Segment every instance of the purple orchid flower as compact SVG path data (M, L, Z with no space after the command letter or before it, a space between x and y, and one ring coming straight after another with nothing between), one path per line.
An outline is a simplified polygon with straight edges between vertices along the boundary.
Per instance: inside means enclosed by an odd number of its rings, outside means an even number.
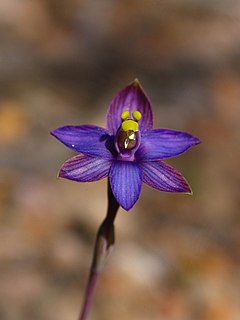
M161 160L179 155L195 145L201 143L199 139L185 132L168 129L153 129L153 118L151 104L148 98L144 92L138 80L135 80L119 92L113 99L108 109L106 121L106 129L94 125L64 126L52 131L51 134L68 147L80 154L66 161L61 168L59 174L60 177L80 182L87 182L99 180L108 176L113 194L121 207L128 211L134 206L140 195L142 183L161 191L172 192L192 193L190 186L180 172Z

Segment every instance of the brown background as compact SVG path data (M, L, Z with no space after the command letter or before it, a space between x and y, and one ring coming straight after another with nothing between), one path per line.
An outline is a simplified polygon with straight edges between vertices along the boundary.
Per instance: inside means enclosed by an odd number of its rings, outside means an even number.
M104 126L107 107L114 94L137 76L152 100L155 118L155 127L166 127L192 132L204 142L181 157L167 161L186 175L194 191L193 196L160 193L144 186L140 200L130 213L120 210L116 223L117 240L115 249L100 281L90 320L240 320L240 211L240 172L239 168L240 152L240 4L238 0L124 1L64 0L1 0L0 5L0 320L72 320L77 318L83 296L96 231L105 214L106 206L106 180L90 184L80 184L56 178L59 166L74 154L51 137L49 131L61 125L90 123Z

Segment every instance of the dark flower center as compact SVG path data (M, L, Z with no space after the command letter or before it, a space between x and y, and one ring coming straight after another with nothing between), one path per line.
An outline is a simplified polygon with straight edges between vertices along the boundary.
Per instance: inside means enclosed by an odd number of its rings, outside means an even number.
M117 140L118 145L121 150L127 149L131 149L135 147L137 142L136 139L136 133L132 130L124 131L120 130L118 136L118 142Z
M121 115L122 123L118 130L115 140L115 146L117 150L118 154L118 159L128 161L133 161L134 159L134 154L137 149L138 149L140 142L140 137L141 139L140 133L138 129L138 122L141 118L141 113L137 110L132 113L132 115L133 119L129 119L130 115L129 111L123 111Z

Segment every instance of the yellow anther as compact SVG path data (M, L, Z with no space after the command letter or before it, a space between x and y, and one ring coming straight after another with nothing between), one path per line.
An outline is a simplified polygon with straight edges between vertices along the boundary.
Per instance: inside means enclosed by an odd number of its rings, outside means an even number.
M122 121L124 121L128 119L130 115L129 111L127 110L126 110L122 112L121 117Z
M142 117L141 113L139 111L135 110L132 114L133 118L135 121L139 121Z
M138 123L132 120L125 120L127 121L123 121L121 127L122 130L126 132L128 131L132 131L134 132L138 131Z

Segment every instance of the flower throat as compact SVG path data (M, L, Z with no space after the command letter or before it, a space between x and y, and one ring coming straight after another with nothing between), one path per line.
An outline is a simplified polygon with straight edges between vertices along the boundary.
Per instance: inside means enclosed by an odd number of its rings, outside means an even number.
M138 122L141 118L142 116L140 112L136 110L132 113L132 115L133 119L129 119L130 115L130 112L126 110L127 111L123 111L121 115L122 123L120 127L118 132L117 143L120 150L130 150L137 146L137 142Z

